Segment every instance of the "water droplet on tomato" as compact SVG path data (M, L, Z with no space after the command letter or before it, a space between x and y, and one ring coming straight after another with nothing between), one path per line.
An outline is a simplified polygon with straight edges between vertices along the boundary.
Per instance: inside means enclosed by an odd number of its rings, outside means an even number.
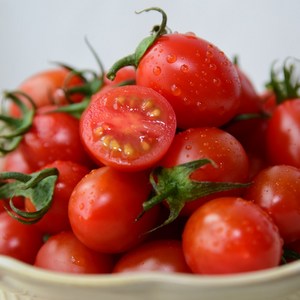
M155 66L153 69L153 74L157 76L161 74L161 68L159 66Z
M209 64L209 68L212 70L216 70L217 68L218 67L214 64Z
M180 70L185 73L186 73L190 70L189 69L188 65L184 64L182 66L181 64Z
M174 83L171 87L171 91L174 96L179 96L181 93L181 89L175 84Z
M186 151L187 150L191 150L192 148L193 147L189 144L185 146Z
M212 51L208 50L207 52L206 50L206 56L212 58L213 56L213 55Z
M186 35L189 36L196 37L196 34L193 32L186 32L185 36Z
M213 81L214 85L219 86L220 86L221 82L219 78L214 78Z
M176 55L172 54L168 54L170 55L167 55L166 59L168 63L172 63L176 62L177 58Z

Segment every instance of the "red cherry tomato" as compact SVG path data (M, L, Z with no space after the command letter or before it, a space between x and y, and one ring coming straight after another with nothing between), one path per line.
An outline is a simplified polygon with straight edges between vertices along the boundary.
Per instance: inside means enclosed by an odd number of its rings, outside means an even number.
M49 210L46 214L36 225L43 233L50 234L55 234L60 232L64 230L70 229L70 225L68 217L68 205L70 196L73 190L77 184L90 170L86 167L70 161L56 161L43 167L46 168L57 168L59 173L56 183L51 206ZM32 212L36 211L34 206L28 198L25 202L25 207L27 211Z
M264 210L254 203L241 198L229 197L227 198L217 198L205 204L195 211L187 222L183 234L183 250L187 263L194 273L201 274L226 274L255 271L278 266L281 260L282 248L282 241L277 227L269 216Z
M277 165L280 164L287 164L300 168L300 138L299 140L300 133L300 99L294 99L292 100L288 100L284 102L277 106L272 115L268 123L266 141L268 158L271 164Z
M249 167L248 158L242 146L237 139L228 133L220 129L206 127L208 128L194 128L181 132L176 135L170 148L161 163L162 167L171 167L195 160L206 158L211 159L217 165L208 164L194 171L191 175L191 179L201 181L224 182L246 182L248 178L248 173ZM194 210L207 201L219 195L228 195L237 192L238 196L242 191L227 191L213 194L186 203L182 211L183 215L190 215Z
M94 97L92 102L82 115L80 124L81 136L83 142L90 154L97 162L123 170L134 171L146 169L154 165L161 159L168 149L174 137L176 128L176 118L173 109L165 98L153 90L145 87L133 86L124 86L111 89L104 93L99 93Z
M13 218L5 212L1 212L0 215L0 254L9 256L17 259L23 262L31 264L34 263L35 258L38 251L43 243L42 235L38 229L34 226L28 225L23 224Z
M156 226L159 212L158 206L145 214L139 221L135 221L137 217L142 211L142 203L148 198L151 188L149 182L147 173L134 172L127 173L116 170L110 167L102 167L92 171L81 180L74 189L69 201L69 217L72 229L74 233L80 241L88 247L97 251L108 253L116 253L126 251L139 243L145 237L145 233Z
M137 70L137 84L149 87L155 90L165 97L171 104L176 112L178 127L184 129L193 127L212 126L221 126L230 120L236 113L238 109L240 100L239 97L241 88L239 78L236 69L223 52L209 42L198 37L192 34L184 34L174 33L160 36L146 52L140 61Z
M246 198L253 201L267 211L271 216L278 227L282 237L286 243L292 242L295 240L300 239L300 200L299 202L300 194L300 169L286 165L277 165L264 169L255 177L252 185L247 190L244 196Z
M57 160L69 160L84 165L91 166L91 161L82 144L79 133L79 120L66 113L56 112L46 112L42 113L38 113L34 116L33 123L29 131L25 133L19 147L22 154L29 165L34 171L41 168L47 164Z
M58 272L82 274L108 273L112 271L113 261L111 255L96 252L88 248L77 239L72 232L63 232L58 234L57 234L50 237L41 248L38 253L34 265L37 267Z
M155 241L146 242L131 250L122 255L121 257L114 266L113 273L136 272L142 272L155 271L169 273L190 273L191 271L187 265L183 254L181 242L178 240L157 240Z

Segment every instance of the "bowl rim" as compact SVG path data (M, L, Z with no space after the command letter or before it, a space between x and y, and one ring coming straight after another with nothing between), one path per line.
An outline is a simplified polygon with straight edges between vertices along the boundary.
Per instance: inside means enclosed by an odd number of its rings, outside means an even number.
M287 264L272 268L258 271L226 275L202 275L179 273L148 272L109 274L73 274L61 273L38 268L22 262L10 257L0 255L0 275L3 271L5 276L18 277L19 280L63 286L63 285L83 287L103 287L128 284L139 282L153 282L168 283L186 285L194 285L207 288L216 287L234 287L246 285L255 285L270 282L276 282L282 279L288 279L296 276L300 276L300 261L291 262Z

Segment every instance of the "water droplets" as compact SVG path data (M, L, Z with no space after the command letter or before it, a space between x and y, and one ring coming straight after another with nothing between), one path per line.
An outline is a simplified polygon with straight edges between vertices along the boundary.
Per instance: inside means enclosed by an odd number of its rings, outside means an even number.
M186 73L190 70L189 69L188 65L184 64L182 64L180 68L180 71L184 73Z
M175 63L177 60L177 56L173 54L169 54L168 56L167 54L166 61L169 63Z
M180 88L175 84L174 83L171 87L171 91L174 96L178 96L181 95L182 92Z
M161 74L161 68L159 66L155 66L153 69L153 74L157 76Z

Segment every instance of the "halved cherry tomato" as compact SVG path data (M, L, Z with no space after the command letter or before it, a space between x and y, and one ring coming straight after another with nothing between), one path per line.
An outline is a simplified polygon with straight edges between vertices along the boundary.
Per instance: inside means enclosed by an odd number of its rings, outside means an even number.
M173 139L176 129L176 119L175 114L171 106L165 98L150 88L135 86L124 86L111 89L104 93L99 93L94 97L92 102L82 115L80 122L80 131L82 140L88 151L95 161L101 164L109 165L122 170L131 171L146 169L154 165L161 159L168 149Z

